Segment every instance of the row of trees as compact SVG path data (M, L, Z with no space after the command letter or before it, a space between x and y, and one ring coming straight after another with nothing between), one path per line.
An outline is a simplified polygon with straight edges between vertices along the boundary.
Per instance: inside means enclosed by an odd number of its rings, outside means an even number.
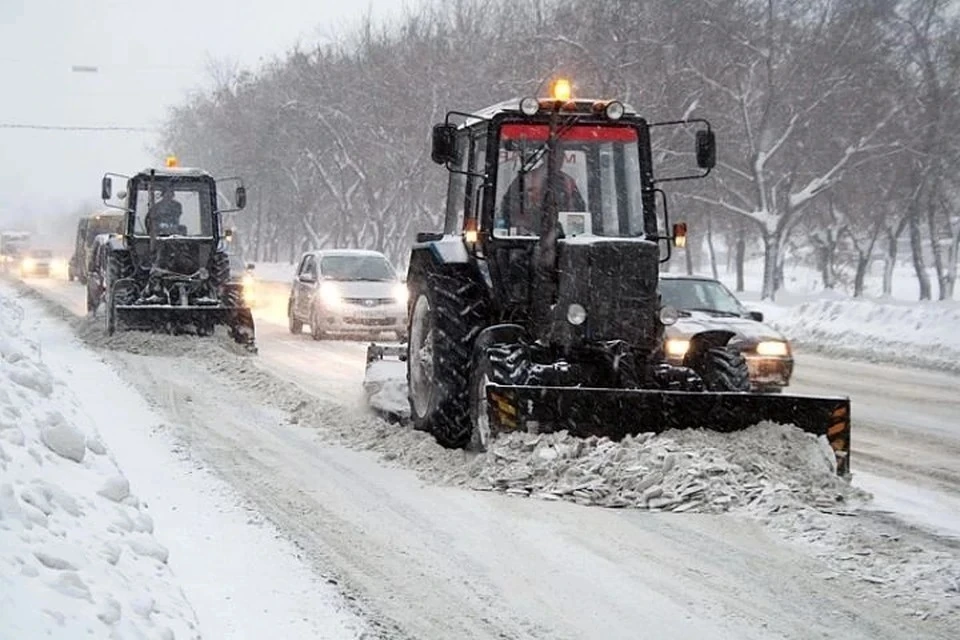
M213 88L171 111L163 143L188 163L247 178L251 204L237 222L255 259L286 260L311 247L356 246L380 249L402 263L414 231L438 228L446 173L428 161L430 127L450 109L474 109L512 97L543 92L547 80L561 73L574 79L577 94L621 98L654 120L704 116L712 122L720 143L719 166L708 180L676 184L674 207L706 241L702 245L715 266L717 247L724 247L742 275L744 259L755 245L763 248L763 295L771 298L781 285L787 257L813 260L830 287L849 269L856 295L862 294L867 271L879 256L885 264L884 292L890 293L892 267L906 239L922 298L952 298L960 245L960 174L952 169L960 153L960 28L955 1L931 0L615 0L600 3L584 0L451 0L418 6L388 26L369 20L335 44L295 50L260 69L218 74ZM658 160L668 167L685 140L658 140ZM931 263L936 276L936 292L927 272ZM701 245L693 242L688 265Z

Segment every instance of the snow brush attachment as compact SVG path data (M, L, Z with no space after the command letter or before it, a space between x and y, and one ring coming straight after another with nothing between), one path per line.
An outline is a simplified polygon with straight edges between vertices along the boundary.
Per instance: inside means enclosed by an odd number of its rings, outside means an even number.
M120 331L136 330L177 335L191 335L208 336L213 335L217 326L223 326L227 328L232 339L251 353L257 353L254 322L250 309L243 307L147 305L117 305L115 309L116 321L116 329Z
M835 456L837 475L848 476L850 471L850 398L729 392L701 392L571 387L512 386L487 384L487 405L490 428L493 435L518 431L544 433L566 430L572 435L580 437L596 436L619 440L626 436L647 432L660 433L672 429L702 428L727 433L742 430L764 421L795 426L806 432L826 439Z

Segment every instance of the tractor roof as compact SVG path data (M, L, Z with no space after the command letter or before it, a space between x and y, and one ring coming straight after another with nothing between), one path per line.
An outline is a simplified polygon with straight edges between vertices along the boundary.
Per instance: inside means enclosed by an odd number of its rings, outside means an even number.
M473 112L461 126L467 127L482 121L489 120L500 114L509 113L523 115L520 109L521 98L517 97L503 101ZM585 115L593 114L594 105L598 103L607 103L611 100L579 98L566 101L568 105L573 102L577 109L565 109L561 112L567 114L579 113ZM624 108L624 114L636 115L636 110L629 104L623 102ZM546 102L552 102L551 98L541 98L541 106Z
M176 167L166 167L162 168L145 168L137 175L145 176L149 176L153 170L155 175L161 177L203 177L207 178L212 177L209 173L201 169L196 168Z

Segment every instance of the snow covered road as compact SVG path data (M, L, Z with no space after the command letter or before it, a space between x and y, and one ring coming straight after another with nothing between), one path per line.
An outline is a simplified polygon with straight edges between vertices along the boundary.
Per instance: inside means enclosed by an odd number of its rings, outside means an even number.
M334 581L383 637L447 638L689 638L821 638L825 637L878 638L954 637L958 617L949 593L925 607L901 594L921 590L922 578L960 557L959 546L883 522L837 526L838 535L854 540L842 554L834 553L823 537L824 560L802 543L784 543L773 530L743 518L690 514L663 514L581 507L573 504L518 499L426 483L409 470L391 467L373 453L344 448L312 425L318 418L331 433L382 429L359 408L364 346L347 342L314 342L307 336L291 336L280 323L258 316L259 357L214 356L215 346L184 347L181 354L131 353L120 348L99 352L169 421L173 435L196 462L220 477L293 543L314 575ZM263 372L296 382L322 411L300 414L263 376ZM75 313L83 313L83 287L51 281L30 283ZM893 578L877 577L885 554L909 568L898 595L884 590ZM922 432L950 440L949 429L929 428ZM878 539L902 540L902 546L885 548ZM856 527L880 526L878 535L865 534ZM834 394L844 385L828 381ZM155 340L160 348L177 339Z

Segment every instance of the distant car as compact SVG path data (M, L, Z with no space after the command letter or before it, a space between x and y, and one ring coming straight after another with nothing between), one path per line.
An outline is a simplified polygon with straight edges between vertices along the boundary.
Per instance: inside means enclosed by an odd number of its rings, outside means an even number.
M789 341L779 332L763 322L763 313L747 310L731 291L717 280L705 277L662 274L660 280L662 305L675 307L681 313L676 323L666 328L665 352L669 362L681 365L690 346L690 338L696 334L714 330L736 333L731 342L738 345L748 364L752 391L778 392L788 385L793 372L794 362Z
M302 255L292 287L288 304L288 316L290 333L299 334L305 325L309 325L311 335L316 341L334 335L342 336L373 337L383 332L394 333L401 340L405 339L408 295L406 286L389 260L380 252L365 250L342 249L310 251Z
M19 265L20 277L50 277L53 269L54 257L52 251L44 249L33 249L27 251L21 260Z

